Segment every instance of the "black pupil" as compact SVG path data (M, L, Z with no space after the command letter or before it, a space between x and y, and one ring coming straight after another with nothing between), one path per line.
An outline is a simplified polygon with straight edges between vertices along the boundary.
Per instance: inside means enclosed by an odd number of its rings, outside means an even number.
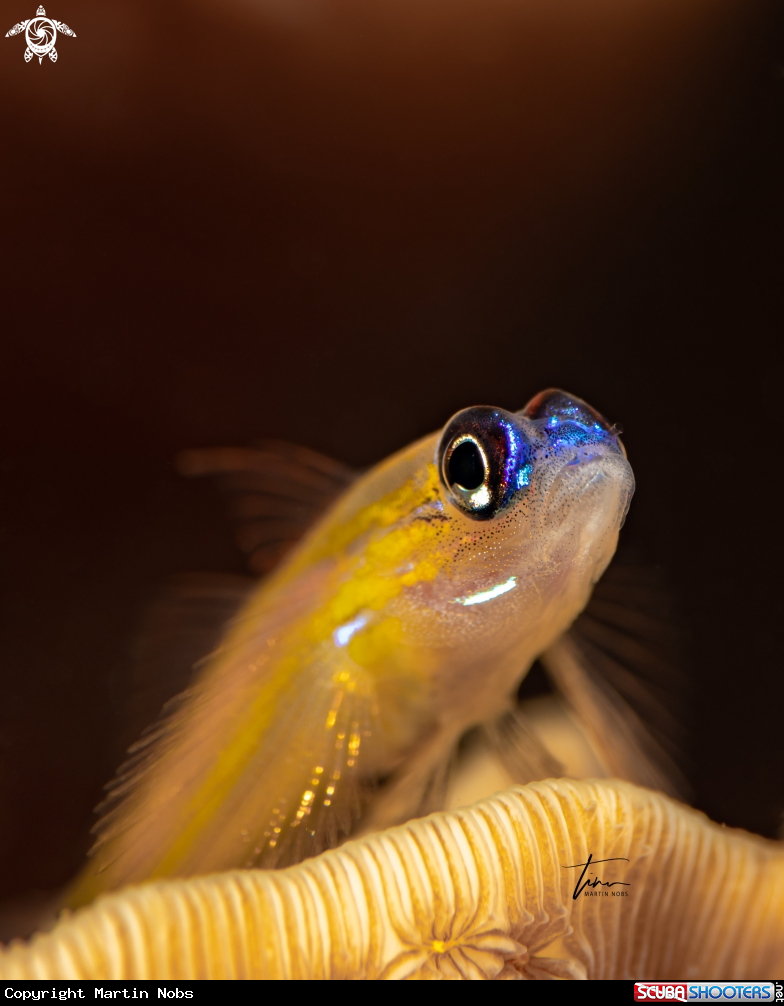
M465 490L473 490L482 485L485 477L485 470L482 455L476 443L467 439L457 446L451 454L448 464L448 473L450 484L456 484Z

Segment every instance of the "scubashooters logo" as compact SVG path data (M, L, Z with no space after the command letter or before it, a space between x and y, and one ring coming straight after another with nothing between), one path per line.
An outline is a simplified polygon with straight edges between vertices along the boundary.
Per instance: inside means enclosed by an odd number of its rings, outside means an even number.
M39 6L34 18L18 23L5 34L7 38L24 32L27 43L27 47L24 53L25 62L30 62L34 56L38 56L40 65L44 56L48 55L52 62L56 62L58 55L55 45L58 30L64 35L76 37L75 32L62 22L46 17L44 6Z
M682 1002L750 1001L773 1001L776 997L778 982L635 982L634 991L634 1000L638 1002L649 1002L657 1000L666 1000Z

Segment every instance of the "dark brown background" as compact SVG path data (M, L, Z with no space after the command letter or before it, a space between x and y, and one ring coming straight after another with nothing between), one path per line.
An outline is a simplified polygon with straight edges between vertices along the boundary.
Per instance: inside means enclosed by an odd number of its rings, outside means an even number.
M671 576L688 629L693 681L690 733L697 804L717 819L773 835L784 805L779 594L779 386L782 295L784 48L780 4L752 0L46 0L48 13L72 25L78 38L60 38L58 63L23 63L24 40L0 39L2 362L0 368L0 667L0 898L59 885L76 869L87 845L91 811L122 753L127 660L139 614L162 577L181 570L243 570L215 491L177 478L171 458L184 447L284 436L364 466L439 425L458 407L485 402L516 409L544 385L564 385L623 423L639 489L625 535ZM32 16L37 0L1 0L0 28Z

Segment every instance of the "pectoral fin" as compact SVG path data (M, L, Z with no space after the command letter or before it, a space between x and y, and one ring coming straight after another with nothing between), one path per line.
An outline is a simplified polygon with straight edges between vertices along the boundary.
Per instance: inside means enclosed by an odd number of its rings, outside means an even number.
M91 865L72 891L70 904L84 903L100 891L154 876L175 876L240 866L289 864L328 848L350 831L378 767L369 754L377 740L374 688L365 671L352 662L345 650L328 644L300 642L295 625L329 575L323 566L275 597L262 612L245 607L258 583L241 577L189 576L170 582L146 614L129 676L131 696L126 734L135 735L166 704L162 715L129 750L129 757L107 789ZM188 476L213 475L230 495L240 542L254 572L268 574L357 475L352 470L315 452L277 441L265 441L254 447L184 451L178 459L179 472Z
M412 756L403 763L383 784L373 795L373 800L362 820L360 834L366 834L384 829L444 808L449 778L456 752L460 733L444 728L435 730L428 740L423 742Z
M524 710L516 706L494 722L481 727L485 742L491 751L494 752L515 783L522 784L548 778L563 776L563 766L547 749L540 739L533 723Z
M101 891L154 877L195 875L227 868L288 865L331 846L350 831L378 771L380 742L374 682L367 671L352 661L345 647L303 640L299 616L308 609L329 571L321 568L274 594L253 599L234 622L232 630L189 688L170 705L161 719L130 751L130 757L109 788L90 865L72 893L70 904L85 903Z
M230 496L232 517L237 521L237 538L242 548L251 554L249 563L254 573L269 573L332 502L357 476L351 469L316 452L279 441L265 441L251 448L220 448L184 451L177 460L180 473L189 476L211 475L217 477L220 487ZM259 582L254 578L205 573L176 576L163 585L144 613L131 656L122 737L124 748L159 716L161 708L190 684L194 669L216 649L230 623Z
M610 567L585 611L569 631L540 656L551 679L578 718L596 754L609 775L682 797L690 790L683 770L679 708L684 676L678 671L678 633L667 610L666 594L655 572L633 564L619 563Z
M256 580L242 576L203 573L176 576L165 582L144 612L131 652L127 676L127 697L123 704L124 720L122 730L123 748L139 737L143 730L156 720L165 704L189 686L196 668L216 649L228 628L256 586Z

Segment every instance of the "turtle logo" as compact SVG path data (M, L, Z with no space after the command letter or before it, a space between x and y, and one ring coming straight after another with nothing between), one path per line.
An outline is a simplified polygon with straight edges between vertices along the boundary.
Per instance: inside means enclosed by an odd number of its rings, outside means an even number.
M48 55L54 63L59 55L54 47L58 30L65 35L76 37L75 32L63 23L47 17L43 6L39 6L35 17L29 20L18 23L6 33L6 37L14 36L24 31L27 45L24 55L25 62L30 62L34 56L38 56L40 65L44 56Z

